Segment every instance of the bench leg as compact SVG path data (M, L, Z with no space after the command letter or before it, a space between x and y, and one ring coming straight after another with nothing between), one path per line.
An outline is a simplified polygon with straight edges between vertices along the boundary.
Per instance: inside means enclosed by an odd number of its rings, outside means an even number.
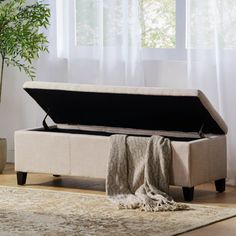
M226 183L225 177L224 179L220 179L215 181L215 187L217 192L221 192L220 193L225 191L225 181Z
M192 201L193 200L194 192L194 187L182 187L184 198L185 201Z
M17 184L20 185L24 185L26 182L27 176L27 172L17 172Z

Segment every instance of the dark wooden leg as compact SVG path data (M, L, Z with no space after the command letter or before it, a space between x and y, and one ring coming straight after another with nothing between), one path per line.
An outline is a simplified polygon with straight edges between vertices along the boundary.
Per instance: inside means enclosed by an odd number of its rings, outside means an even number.
M192 201L193 200L194 192L194 187L182 187L184 197L185 201Z
M220 193L225 191L225 184L226 180L224 179L218 179L220 180L216 180L215 183L215 187L217 192L221 192Z
M17 172L17 184L20 185L24 185L26 182L27 176L27 172Z
M60 177L62 175L52 175L55 177Z

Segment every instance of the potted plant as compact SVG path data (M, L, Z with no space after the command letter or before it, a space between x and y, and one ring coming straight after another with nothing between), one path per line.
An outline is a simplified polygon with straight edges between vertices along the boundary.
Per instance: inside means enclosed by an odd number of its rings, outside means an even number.
M44 51L48 52L48 42L46 36L40 30L43 28L47 28L49 24L50 11L47 5L42 2L38 2L31 4L26 4L27 0L0 0L0 103L1 103L3 79L4 75L4 66L13 66L18 67L20 71L24 71L29 78L33 80L35 77L35 69L32 64L33 60L39 58L39 53ZM2 171L6 161L6 139L0 139L0 174Z

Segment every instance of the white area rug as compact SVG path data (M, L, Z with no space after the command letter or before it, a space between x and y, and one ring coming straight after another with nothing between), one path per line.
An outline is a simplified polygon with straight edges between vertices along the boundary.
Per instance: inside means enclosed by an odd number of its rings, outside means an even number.
M190 205L192 210L184 211L147 213L136 210L118 210L107 200L105 196L47 190L31 189L23 187L0 187L0 236L11 235L32 235L55 235L59 236L64 235L71 235L81 236L79 235L114 236L143 235L147 236L152 235L174 235L213 223L236 215L236 208L230 208L196 205Z

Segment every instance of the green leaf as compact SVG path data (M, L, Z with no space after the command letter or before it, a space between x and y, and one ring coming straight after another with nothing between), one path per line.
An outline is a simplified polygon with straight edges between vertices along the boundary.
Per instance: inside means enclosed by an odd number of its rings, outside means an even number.
M6 59L4 62L8 65L16 66L21 70L23 69L25 72L31 79L35 77L35 68L31 65L34 59L38 58L41 52L48 52L48 42L46 37L41 31L42 28L47 28L49 24L50 10L47 4L42 3L42 1L29 5L26 4L26 0L0 0L0 53L2 58ZM0 82L2 84L2 78Z

